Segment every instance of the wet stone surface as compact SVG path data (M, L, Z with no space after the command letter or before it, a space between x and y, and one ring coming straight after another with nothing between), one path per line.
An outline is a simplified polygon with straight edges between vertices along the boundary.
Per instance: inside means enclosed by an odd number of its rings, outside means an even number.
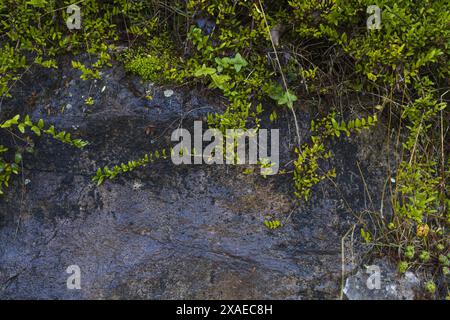
M334 144L339 190L332 183L324 182L315 188L309 204L295 205L290 174L263 179L257 172L246 176L240 166L209 166L205 165L175 166L169 161L155 163L97 187L90 181L98 167L138 158L148 151L170 145L170 133L180 125L189 128L194 120L203 119L208 112L220 112L224 107L206 100L202 94L169 88L175 92L166 98L163 88L154 87L124 73L120 66L103 71L102 79L96 82L79 80L79 73L68 67L55 71L36 72L15 89L13 99L5 102L2 108L11 114L20 110L54 125L91 142L83 151L43 138L36 139L36 154L25 156L23 178L31 181L25 186L17 176L6 195L0 199L0 298L119 299L214 299L264 298L279 299L296 299L339 298L341 286L341 239L356 221L346 206L347 202L356 212L369 206L356 161L360 162L374 200L377 189L384 183L382 172L383 153L370 136ZM79 265L81 272L81 290L67 290L68 265ZM281 122L281 161L285 163L294 157L290 150L287 123ZM291 214L291 218L282 229L268 230L263 224L265 217L272 216L283 221ZM36 103L29 107L26 102L29 94L34 91L39 95ZM355 257L365 249L355 242L350 249ZM96 102L93 106L83 106L89 92ZM305 134L309 121L306 115L299 115ZM145 134L145 128L150 125L156 129L150 134ZM349 272L353 265L346 257L345 266ZM153 100L144 97L146 90L151 90Z

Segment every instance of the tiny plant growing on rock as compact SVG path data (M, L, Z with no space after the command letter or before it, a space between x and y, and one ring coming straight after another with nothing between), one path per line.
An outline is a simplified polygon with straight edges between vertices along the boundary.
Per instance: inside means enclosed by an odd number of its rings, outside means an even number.
M33 152L34 142L26 135L28 130L36 136L47 135L56 140L80 149L84 148L89 143L81 139L72 139L71 134L64 131L56 131L54 126L46 127L43 119L39 119L37 123L33 122L27 114L22 121L20 115L17 115L12 118L7 120L0 124L0 128L21 139L25 144L25 146L16 146L11 154L13 154L13 160L8 160L7 154L10 148L8 148L0 144L0 195L4 194L4 188L9 186L12 175L17 175L21 171L23 158L22 155L23 151L29 152ZM14 132L15 130L19 131L21 138Z

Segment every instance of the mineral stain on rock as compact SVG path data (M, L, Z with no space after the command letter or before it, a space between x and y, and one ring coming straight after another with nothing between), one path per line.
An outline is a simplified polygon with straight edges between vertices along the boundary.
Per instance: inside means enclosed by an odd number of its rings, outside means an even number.
M140 92L146 92L146 85L125 74L119 65L105 71L102 81L80 81L78 73L69 67L46 74L36 73L23 83L26 89L17 88L13 98L2 107L11 112L18 111L31 86L39 92L31 112L33 119L40 118L89 141L90 145L81 151L42 138L37 140L36 153L25 157L24 177L30 181L25 187L18 178L0 201L0 299L34 298L49 299L297 299L339 298L341 289L342 250L341 238L356 221L342 199L356 210L364 210L364 187L356 165L356 152L351 159L345 148L365 148L349 141L335 147L340 186L339 193L332 184L325 182L316 188L309 204L297 204L292 196L292 183L289 174L265 179L258 175L243 175L241 167L196 165L175 167L170 161L157 163L97 187L90 181L98 166L111 165L137 158L149 151L170 144L170 133L180 125L186 126L221 108L193 92L173 91L169 99L163 88L156 92L151 101L136 96L129 88L130 81ZM66 267L77 264L81 271L81 290L68 290ZM281 220L290 218L282 229L269 230L262 224L267 215L274 215ZM373 189L383 184L380 177L370 174L368 159L359 159ZM83 107L83 93L88 91L93 86L95 105L87 109ZM290 147L286 143L280 147L282 160L289 157ZM151 123L154 127L153 135L145 134L145 128ZM61 112L60 106L73 105Z

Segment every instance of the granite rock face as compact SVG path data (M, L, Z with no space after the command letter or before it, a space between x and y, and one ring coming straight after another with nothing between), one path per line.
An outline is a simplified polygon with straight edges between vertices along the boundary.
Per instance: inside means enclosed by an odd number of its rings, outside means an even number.
M378 205L369 202L357 164L358 160L372 195L370 201L377 201L376 192L383 184L383 153L380 145L374 144L373 133L365 133L356 140L337 142L333 146L338 177L336 186L325 181L315 188L310 203L297 205L293 196L291 175L287 174L264 179L257 173L244 175L242 166L211 166L205 165L175 166L170 161L163 161L97 186L90 181L98 167L138 158L148 151L171 145L170 134L177 126L191 128L193 120L201 120L209 113L223 110L222 104L212 102L199 93L183 91L175 88L158 88L126 74L119 65L103 72L101 81L81 81L78 72L68 67L53 71L37 71L23 79L23 83L14 89L14 98L3 103L2 110L8 114L27 113L91 142L83 151L43 138L36 138L36 153L24 157L23 177L16 177L6 195L0 199L0 299L38 298L43 299L214 299L300 299L339 298L341 291L341 270L351 271L358 262L356 257L365 249L356 241L349 246L344 236L357 221L347 206L356 212ZM280 148L282 164L292 159L292 134L285 119L278 124L282 141ZM69 290L65 284L70 275L65 270L72 265L79 266L81 273L81 290ZM268 216L284 221L290 217L284 227L269 231L262 223ZM309 121L307 114L300 114L302 134L306 134ZM94 106L85 106L84 101L89 94L95 101ZM39 98L31 105L28 98L33 91ZM144 97L148 90L154 96L151 101ZM342 249L347 253L342 265ZM169 96L163 92L168 89L174 92Z
M385 260L377 259L371 265L361 269L355 274L347 278L344 293L347 298L351 300L412 300L416 297L416 293L420 288L420 280L414 273L407 271L404 275L399 276L395 266Z

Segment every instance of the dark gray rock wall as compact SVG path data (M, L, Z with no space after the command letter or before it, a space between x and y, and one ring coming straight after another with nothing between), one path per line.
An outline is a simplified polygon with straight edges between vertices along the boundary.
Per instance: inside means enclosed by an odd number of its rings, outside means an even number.
M224 108L219 100L215 103L205 99L202 93L173 88L174 95L165 98L163 89L140 83L136 78L126 75L121 67L115 66L103 72L102 81L81 81L77 72L68 67L56 71L36 72L14 90L14 99L4 102L2 111L11 114L19 110L32 115L89 141L90 145L81 151L44 138L37 139L36 154L25 156L23 178L17 176L6 196L0 198L0 299L30 298L51 299L101 299L105 298L138 299L211 298L229 299L250 298L295 299L336 298L340 297L342 261L341 239L356 221L347 204L356 212L371 207L356 162L360 161L371 192L383 185L383 150L373 137L377 133L364 133L360 140L340 142L334 146L339 188L326 181L315 188L314 196L308 204L295 205L290 174L264 178L257 174L245 175L241 166L175 166L169 161L155 163L97 187L90 180L99 166L112 165L142 156L145 152L169 145L170 133L180 125L189 127L193 120L202 119L209 112L219 112ZM293 158L290 148L292 130L283 119L276 127L281 127L281 160L285 163ZM81 290L68 290L66 267L77 264L81 270ZM359 253L365 251L356 242L343 246L349 251L344 260L346 271L351 270ZM291 213L291 218L283 228L271 231L262 224L267 215L284 221ZM27 98L34 90L38 97L35 104L29 106ZM89 95L95 99L95 106L84 106L83 100ZM305 134L309 121L307 113L300 116ZM149 125L155 126L154 132L147 136L144 129ZM148 89L154 97L151 101L143 97ZM372 201L378 201L374 193Z

